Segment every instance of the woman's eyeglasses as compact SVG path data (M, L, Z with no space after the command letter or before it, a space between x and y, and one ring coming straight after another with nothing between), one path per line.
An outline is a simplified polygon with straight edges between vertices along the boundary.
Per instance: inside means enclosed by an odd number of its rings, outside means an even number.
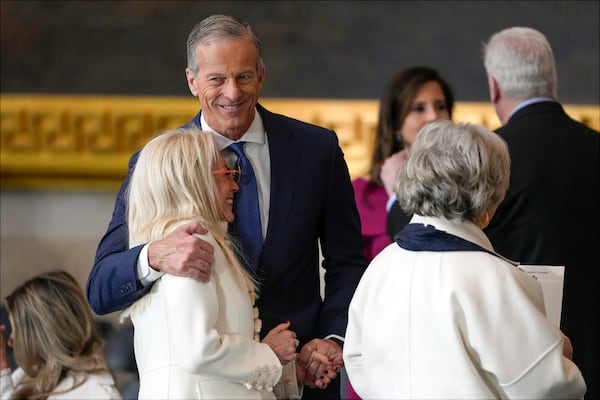
M241 175L241 169L237 165L237 169L225 169L213 170L212 173L214 175L223 175L223 176L231 178L234 182L239 183Z

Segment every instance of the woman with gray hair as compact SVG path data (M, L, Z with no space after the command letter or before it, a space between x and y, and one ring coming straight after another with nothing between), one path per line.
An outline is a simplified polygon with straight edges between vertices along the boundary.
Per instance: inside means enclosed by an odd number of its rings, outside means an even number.
M375 258L363 276L351 302L344 351L344 361L352 385L362 398L393 399L423 398L434 399L463 398L581 398L585 392L585 384L578 368L568 357L572 351L568 340L545 315L542 293L539 283L509 260L496 253L482 230L489 222L508 188L510 161L507 145L501 138L482 126L439 121L425 126L416 139L397 177L396 192L402 209L413 216L410 222L396 237L396 243L392 243Z

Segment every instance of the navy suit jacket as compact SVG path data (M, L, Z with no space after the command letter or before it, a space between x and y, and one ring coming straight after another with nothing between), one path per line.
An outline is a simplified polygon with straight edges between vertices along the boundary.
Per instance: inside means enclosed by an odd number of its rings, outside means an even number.
M598 383L600 357L598 343L600 343L598 297L600 258L600 188L600 134L593 130L571 119L557 102L533 103L516 112L497 132L508 144L511 157L511 174L508 192L489 225L485 230L496 251L502 255L525 264L565 265L565 282L561 326L564 333L571 339L574 349L574 361L582 371L588 387L587 398L599 398Z
M362 253L362 238L360 232L360 223L348 170L336 134L332 131L267 111L258 104L257 108L262 118L268 139L271 170L271 191L268 227L260 263L260 296L257 302L263 324L263 335L279 323L289 320L301 343L318 337L322 338L330 334L344 336L347 323L347 308L367 263ZM128 249L126 219L126 191L132 170L139 156L137 152L131 158L127 176L117 196L112 218L105 234L99 243L94 264L87 282L88 300L95 313L104 314L123 309L144 295L150 287L144 288L137 279L136 271L137 259L142 246ZM324 302L320 296L319 253L319 241L321 246L326 285ZM200 112L188 125L199 125Z
M404 227L408 225L413 215L408 215L404 213L397 200L395 200L387 214L386 222L386 226L388 235L392 241L395 241L395 235L401 231Z

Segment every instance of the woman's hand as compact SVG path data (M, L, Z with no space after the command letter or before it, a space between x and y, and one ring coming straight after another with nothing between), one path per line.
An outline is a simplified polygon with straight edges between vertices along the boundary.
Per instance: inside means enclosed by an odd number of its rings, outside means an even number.
M332 380L336 378L343 365L342 353L342 349L340 345L334 341L329 339L314 339L304 345L300 353L296 359L297 379L312 388L325 389Z
M290 325L290 321L285 321L287 322L278 325L269 332L261 342L270 346L279 359L282 364L286 364L295 358L296 349L299 343L294 332L288 329Z
M566 335L562 334L563 338L563 355L570 360L572 360L573 354L573 348L572 344L570 340Z
M384 161L381 168L380 175L384 187L388 195L391 196L394 191L394 186L398 171L400 167L404 162L407 154L405 149L393 154Z

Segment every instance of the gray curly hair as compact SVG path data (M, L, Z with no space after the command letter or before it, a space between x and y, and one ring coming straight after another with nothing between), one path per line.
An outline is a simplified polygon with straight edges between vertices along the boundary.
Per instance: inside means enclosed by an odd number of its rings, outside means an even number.
M395 192L402 208L408 215L412 214L469 220L482 215L492 206L497 206L503 199L508 187L510 172L510 158L507 145L501 137L480 125L454 123L450 121L437 121L426 125L420 131L410 150L406 161L399 170L395 185Z

